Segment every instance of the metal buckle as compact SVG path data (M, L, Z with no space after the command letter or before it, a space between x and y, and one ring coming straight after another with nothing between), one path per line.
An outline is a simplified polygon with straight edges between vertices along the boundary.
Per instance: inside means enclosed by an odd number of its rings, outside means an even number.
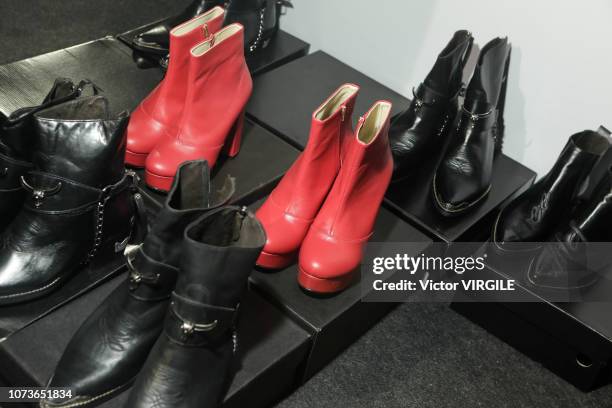
M213 330L218 326L219 322L218 320L214 320L214 321L210 323L200 324L192 322L180 316L175 309L175 304L173 301L170 306L173 313L180 322L180 330L182 331L183 335L187 337L199 332L209 332Z
M144 274L139 273L135 266L133 264L133 260L135 259L136 253L142 247L142 243L138 245L128 245L124 253L126 257L126 263L128 267L129 271L129 287L130 291L134 291L139 287L141 283L145 283L151 285L155 285L159 282L160 274L158 273L152 276L142 275Z
M39 189L34 187L29 184L25 178L25 176L21 176L20 179L21 185L32 194L32 198L34 199L34 206L37 208L42 207L44 199L48 197L58 193L61 189L63 183L60 182L55 186L49 189Z
M8 174L8 170L10 169L7 168L4 168L0 169L0 177L4 177Z

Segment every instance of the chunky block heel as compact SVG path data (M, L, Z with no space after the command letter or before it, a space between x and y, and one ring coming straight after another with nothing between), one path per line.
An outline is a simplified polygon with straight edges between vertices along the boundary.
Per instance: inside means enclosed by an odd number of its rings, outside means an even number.
M232 128L226 141L226 154L231 158L235 157L239 153L241 145L243 131L244 129L245 111L243 110L238 117Z

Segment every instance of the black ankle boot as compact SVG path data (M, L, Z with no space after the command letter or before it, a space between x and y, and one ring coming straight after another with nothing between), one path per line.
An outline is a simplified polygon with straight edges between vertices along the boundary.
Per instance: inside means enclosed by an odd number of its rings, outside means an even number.
M237 22L242 24L244 28L245 52L251 53L266 47L277 32L279 28L280 17L282 12L282 7L292 7L291 1L285 0L230 0L227 9L224 25L226 25Z
M132 197L133 178L127 175L124 168L125 140L124 133L128 118L126 113L115 119L110 118L106 98L99 96L74 99L34 114L36 129L32 170L20 178L27 199L19 213L0 238L0 305L20 302L40 297L55 289L99 253L111 256L121 252L130 235L134 212Z
M201 14L208 11L216 6L223 6L226 0L195 0L179 14L165 20L144 32L136 36L132 41L134 48L146 54L155 54L157 59L164 56L169 53L169 34L172 28Z
M171 408L216 407L220 404L229 378L238 341L234 329L240 301L248 282L248 278L266 240L264 229L252 213L235 207L225 207L208 214L191 224L185 232L179 277L162 332L138 377L125 406L131 408Z
M184 232L187 225L206 212L228 201L234 192L233 180L228 180L219 188L210 185L209 170L206 161L193 161L182 164L178 171L172 189L141 246L130 248L128 255L129 278L111 294L81 326L65 350L47 387L71 388L73 396L69 401L47 400L40 403L43 408L93 405L109 399L129 386L137 375L161 332L171 293L175 286Z
M398 179L410 174L416 169L421 167L424 162L433 158L446 143L444 138L450 124L456 116L458 109L458 98L462 85L462 73L466 62L470 54L473 38L468 31L462 30L456 32L453 37L439 55L435 64L423 83L413 93L414 97L409 107L394 119L389 132L390 145L394 160L394 178Z
M575 202L579 189L600 157L607 151L610 145L608 139L604 136L592 131L585 131L572 135L552 169L536 183L518 197L511 202L500 212L494 225L492 239L498 248L509 250L521 248L520 242L534 243L546 240L558 224L565 220Z
M485 199L489 192L495 155L501 151L504 127L503 115L511 47L506 38L496 38L483 47L473 76L468 86L462 110L458 116L459 121L456 127L450 131L449 147L434 176L432 189L435 206L444 215L459 215Z
M578 207L571 218L570 222L557 229L533 261L527 274L529 282L539 288L569 290L585 288L594 284L605 274L609 274L612 263L612 252L610 248L612 238L612 173L608 172L607 176L600 181L590 201Z
M33 121L33 116L36 112L80 96L86 81L78 85L73 84L71 80L59 77L41 104L37 106L21 108L7 117L0 117L0 233L14 219L21 208L25 197L25 192L20 183L20 178L30 170L32 166L31 162L35 132Z

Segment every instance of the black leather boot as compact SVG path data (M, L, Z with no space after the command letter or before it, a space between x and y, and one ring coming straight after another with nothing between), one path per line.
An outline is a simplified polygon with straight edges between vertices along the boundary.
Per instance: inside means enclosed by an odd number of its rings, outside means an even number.
M180 13L163 21L144 32L136 36L132 41L134 48L146 55L151 54L157 56L156 59L163 57L169 52L169 35L172 28L197 16L217 6L223 6L226 0L195 0Z
M458 123L449 133L449 147L437 169L433 182L432 190L436 208L445 216L459 215L485 199L489 192L495 155L501 151L504 130L503 115L511 47L506 38L496 38L483 47L473 76L469 84L463 106L458 118Z
M571 136L552 169L536 183L501 210L494 225L492 239L498 248L507 250L521 249L520 242L528 242L527 246L533 247L533 243L539 242L547 239L559 223L565 221L574 203L580 188L595 164L609 148L610 144L606 137L595 132L586 130Z
M549 239L549 243L545 245L533 261L527 274L529 282L539 288L558 290L575 290L589 287L595 283L603 276L610 273L612 262L612 253L611 249L612 235L612 175L610 172L599 183L590 201L578 207L568 223L564 223Z
M450 124L456 116L458 109L458 97L462 87L462 73L466 62L469 57L473 41L472 35L468 31L462 30L456 32L453 37L439 55L432 69L422 84L413 93L414 97L409 107L394 119L389 132L390 145L394 160L394 179L398 179L409 175L416 169L421 167L424 161L433 159L440 150L446 144L445 137Z
M33 167L20 181L26 192L26 200L20 212L0 238L0 305L20 302L40 297L55 289L99 253L109 256L118 256L128 242L134 214L132 195L133 177L127 175L124 168L125 140L124 133L128 118L128 114L122 114L117 118L110 118L107 101L103 96L93 96L73 100L35 113L36 139L34 144Z
M70 79L58 78L40 105L22 108L14 112L7 117L0 116L0 233L14 219L21 208L26 194L20 183L20 177L28 172L32 166L31 160L33 151L32 146L35 135L33 116L36 112L80 96L83 88L88 82L82 82L76 86Z
M230 0L227 9L224 25L228 25L236 22L241 23L244 27L245 52L252 53L267 46L278 30L283 7L292 7L292 3L287 0Z
M137 379L125 406L131 408L170 408L217 407L222 399L232 370L233 357L237 346L237 340L234 328L242 295L247 287L248 279L266 239L264 230L253 214L237 207L224 207L208 214L189 225L185 233L179 276L162 332Z
M177 173L173 186L142 245L130 248L128 255L129 278L113 292L81 326L65 350L47 387L71 388L73 396L70 400L47 400L40 403L42 408L80 406L91 406L107 400L131 385L160 334L172 291L175 287L184 232L187 225L206 212L227 202L234 192L233 179L229 179L219 188L211 185L209 179L209 169L206 161L193 161L182 164Z

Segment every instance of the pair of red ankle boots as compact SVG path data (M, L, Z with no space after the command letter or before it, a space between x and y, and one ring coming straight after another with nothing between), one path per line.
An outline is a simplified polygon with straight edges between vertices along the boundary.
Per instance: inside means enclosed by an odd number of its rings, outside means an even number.
M351 282L361 262L364 247L371 235L378 211L391 178L393 167L388 138L389 120L392 106L388 101L377 101L359 121L355 132L352 123L352 115L359 87L352 84L345 84L333 93L313 114L309 140L304 150L256 214L263 225L267 235L267 241L257 263L261 267L275 269L285 268L299 256L298 284L303 288L314 293L333 293L345 289Z
M168 68L164 79L138 107L132 115L127 132L126 163L134 167L146 167L145 182L153 189L169 191L179 165L187 160L207 159L210 167L214 166L223 149L231 158L239 152L244 118L244 109L252 90L252 81L244 56L244 28L239 24L231 24L222 28L225 12L220 6L209 11L172 29L170 36L170 55Z

